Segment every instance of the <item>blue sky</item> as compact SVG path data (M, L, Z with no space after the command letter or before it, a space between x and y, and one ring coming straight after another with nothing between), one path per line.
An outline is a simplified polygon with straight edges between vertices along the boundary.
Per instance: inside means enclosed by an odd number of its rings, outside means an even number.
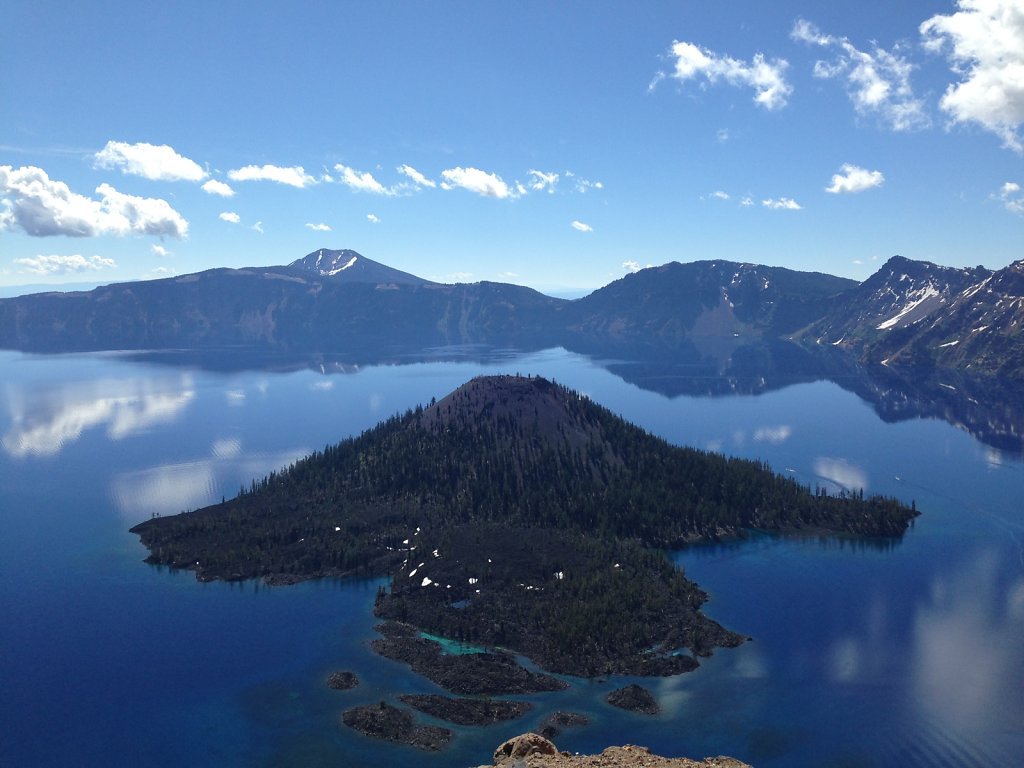
M182 274L219 266L286 264L319 247L350 248L397 268L442 281L503 280L554 293L591 290L644 265L703 259L748 261L865 279L893 254L955 266L1002 267L1024 255L1024 0L710 2L276 2L84 3L6 0L0 39L0 284L98 283Z

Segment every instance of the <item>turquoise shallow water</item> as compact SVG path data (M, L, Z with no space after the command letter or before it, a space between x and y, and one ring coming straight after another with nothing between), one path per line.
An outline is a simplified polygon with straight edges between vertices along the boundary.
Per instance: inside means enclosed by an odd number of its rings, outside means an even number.
M637 388L583 357L554 350L494 361L356 367L330 376L317 371L220 373L123 361L115 356L36 357L0 352L0 660L0 765L31 766L134 764L152 766L478 765L506 737L534 726L555 708L587 712L593 724L564 732L560 748L589 752L612 743L644 743L667 755L732 754L761 766L1010 765L1024 762L1024 526L1022 463L938 419L884 423L859 398L828 382L800 384L758 396L670 398ZM808 483L857 485L915 500L924 515L898 545L873 546L853 540L757 536L745 542L691 548L675 558L710 594L709 615L754 639L737 649L719 651L691 675L647 682L665 708L657 718L625 714L603 703L603 695L627 680L572 681L568 691L532 699L537 708L519 722L481 729L459 729L448 753L429 755L365 739L338 724L342 709L411 692L435 692L435 686L372 654L372 604L379 581L321 581L278 589L249 584L198 584L190 574L152 568L128 527L145 518L215 502L261 474L401 410L443 395L479 372L545 374L573 387L670 440L762 459ZM363 683L348 693L329 690L323 680L336 669L356 670Z

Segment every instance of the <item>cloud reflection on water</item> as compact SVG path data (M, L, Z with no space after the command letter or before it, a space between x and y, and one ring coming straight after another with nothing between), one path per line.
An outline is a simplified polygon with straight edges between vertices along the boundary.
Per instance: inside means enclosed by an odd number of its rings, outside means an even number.
M814 460L813 469L814 474L820 478L830 482L839 488L847 491L868 490L868 479L866 471L862 468L842 458L819 457Z
M937 572L932 579L929 599L917 608L914 618L914 687L919 701L929 714L959 729L986 730L1003 727L1019 728L1019 722L1004 722L1017 707L1010 702L1019 701L1022 680L1006 674L1007 670L1019 670L1024 668L1024 576L1006 582L1006 563L1001 563L999 550L981 550L953 572Z
M279 469L292 463L310 452L305 449L298 449L284 453L244 455L240 441L234 439L215 440L210 457L187 462L163 464L144 470L122 473L112 478L111 495L123 518L130 523L136 523L147 517L173 514L219 502L222 496L234 497L242 484L248 486L249 480L266 476L270 471Z
M88 430L106 425L108 437L112 440L120 440L143 431L157 424L167 424L176 420L195 396L192 380L187 374L174 377L118 379L108 379L86 382L70 382L40 390L28 389L10 391L7 398L11 416L11 426L0 440L0 444L8 455L19 458L29 456L53 456L59 454L67 444L77 441Z

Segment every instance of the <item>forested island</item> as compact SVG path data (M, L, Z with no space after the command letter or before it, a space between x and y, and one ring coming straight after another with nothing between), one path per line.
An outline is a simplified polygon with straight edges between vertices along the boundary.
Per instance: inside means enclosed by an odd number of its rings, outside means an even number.
M831 495L776 474L762 464L670 444L625 421L576 392L538 377L497 376L476 378L438 402L393 417L358 436L330 446L244 489L235 499L177 516L151 519L133 528L150 552L147 562L194 570L199 580L262 578L273 584L326 576L392 576L390 587L379 592L375 608L380 617L443 637L523 653L549 672L593 676L613 673L663 675L690 670L715 647L735 645L743 640L699 612L707 596L667 559L663 550L688 543L743 535L748 529L898 536L918 512L896 500L853 493ZM393 653L421 653L410 645Z

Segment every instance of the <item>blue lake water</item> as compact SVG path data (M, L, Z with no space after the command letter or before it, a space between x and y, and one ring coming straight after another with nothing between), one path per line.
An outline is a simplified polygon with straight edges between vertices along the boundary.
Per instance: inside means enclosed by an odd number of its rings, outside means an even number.
M642 743L665 755L733 755L759 766L979 766L1024 764L1024 468L1019 457L998 452L944 421L919 419L887 424L856 396L830 382L802 383L757 396L671 398L633 386L584 356L552 350L520 356L510 352L486 362L436 362L347 367L343 372L300 371L223 373L129 361L113 355L38 357L0 351L0 766L198 766L479 765L507 737L531 728L555 708L586 712L593 724L566 732L556 741L563 750L594 751L615 743ZM457 728L452 748L436 756L367 739L339 724L345 707L437 688L371 652L373 600L379 581L319 581L287 587L196 582L192 575L146 566L144 550L127 528L142 520L218 501L267 471L453 389L476 374L530 372L556 379L669 440L761 459L809 484L858 487L915 501L923 514L900 543L879 547L848 539L754 537L745 542L692 548L676 555L679 565L710 593L708 615L755 639L736 649L722 649L688 676L644 681L665 708L656 718L622 713L603 703L603 695L626 680L580 681L561 693L529 698L538 706L520 721L479 729ZM338 669L356 670L363 683L349 692L330 691L323 680Z

